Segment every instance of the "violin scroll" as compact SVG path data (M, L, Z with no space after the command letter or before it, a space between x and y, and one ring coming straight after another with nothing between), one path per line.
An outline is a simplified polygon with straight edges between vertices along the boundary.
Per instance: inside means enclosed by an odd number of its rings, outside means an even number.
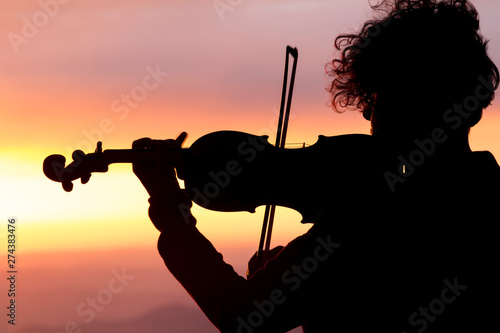
M104 172L108 171L108 166L102 152L102 143L99 141L95 153L85 154L82 150L77 150L72 153L73 162L66 166L66 158L61 155L51 155L46 158L43 163L43 171L46 177L53 181L62 183L63 189L67 192L71 192L73 188L72 180L81 179L81 184L86 184L89 180L92 172Z

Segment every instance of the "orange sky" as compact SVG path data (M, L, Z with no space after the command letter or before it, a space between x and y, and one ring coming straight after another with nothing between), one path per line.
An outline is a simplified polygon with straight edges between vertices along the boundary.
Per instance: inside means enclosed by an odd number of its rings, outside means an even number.
M36 287L36 278L25 278L25 313L19 329L38 324L62 331L65 322L76 316L70 313L64 318L35 314L34 295L42 296L45 305L67 303L73 308L89 293L103 287L98 282L83 293L78 291L79 284L90 278L87 270L102 270L100 279L105 283L110 271L125 266L139 273L138 265L127 262L131 247L153 272L155 282L163 268L154 251L157 233L147 219L147 194L127 166L114 166L106 175L96 174L86 186L77 184L72 193L65 193L59 185L45 178L41 170L43 159L50 154L64 154L68 159L75 148L91 153L97 140L102 140L105 148L126 148L139 137L171 138L186 130L189 134L187 146L204 134L218 130L229 129L274 136L280 97L285 48L289 44L299 49L299 61L288 141L315 143L319 134L369 133L369 123L354 113L336 114L328 107L324 66L333 56L333 39L338 33L355 30L370 14L367 0L278 0L242 1L230 11L218 14L211 1L191 0L113 0L104 2L96 0L75 0L55 6L55 0L8 0L2 4L0 15L0 47L2 58L0 65L0 190L0 228L10 215L19 218L19 252L26 256L24 275L36 276L41 268L58 270L69 279L60 290L50 285L50 275L44 276L47 286ZM230 259L244 271L245 259L257 245L262 214L226 214L209 212L195 208L200 228L217 247L229 251ZM500 160L500 101L486 112L483 122L471 133L473 149L491 151ZM480 0L475 2L481 15L483 34L490 39L490 55L500 65L500 45L499 2ZM283 244L306 230L295 212L280 210L274 244ZM135 313L131 301L139 287L133 287L123 303L116 302L116 309L102 314L99 320L116 319L112 312L127 306L126 313ZM176 290L171 302L187 300L170 279L167 289ZM80 269L76 263L85 265L80 275L71 277L68 272ZM150 309L169 303L156 298ZM74 263L62 254L75 252ZM28 22L39 22L34 31L27 27ZM23 42L13 42L14 34L22 38ZM112 258L119 260L116 265L111 264ZM146 274L140 280L147 283Z

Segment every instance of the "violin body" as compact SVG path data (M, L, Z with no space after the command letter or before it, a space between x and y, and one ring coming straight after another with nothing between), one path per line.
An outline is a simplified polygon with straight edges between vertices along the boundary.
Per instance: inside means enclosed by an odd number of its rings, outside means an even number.
M257 136L240 132L224 131L209 134L194 143L190 149L187 157L184 171L178 171L179 178L183 179L185 173L185 187L192 200L199 205L208 209L219 211L243 211L254 212L257 207L268 204L291 208L301 213L305 220L312 220L318 212L313 205L314 197L320 194L313 182L302 175L310 175L314 165L319 165L313 161L319 158L317 147L312 147L297 149L281 149L269 144L267 136Z
M220 131L205 135L194 142L190 148L184 148L174 153L174 165L178 177L184 181L186 191L193 202L209 210L228 212L245 211L254 212L257 207L264 205L274 205L286 207L296 210L303 216L303 223L313 223L318 215L329 200L334 200L335 190L340 184L338 172L353 173L353 163L343 163L352 153L353 144L366 147L370 143L369 136L361 135L351 135L336 137L320 136L318 142L309 147L294 149L277 148L269 143L267 136L260 136L234 131ZM46 176L53 181L61 182L65 191L71 191L72 187L71 181L81 178L83 183L87 182L92 172L106 172L110 163L130 163L147 159L152 160L157 156L151 149L107 150L98 149L95 153L85 155L80 151L74 151L73 156L74 162L64 167L65 159L62 155L51 155L45 159L43 168ZM346 166L342 172L342 165Z
M241 132L225 131L207 134L192 145L186 158L185 170L178 171L179 178L184 179L186 189L193 202L208 209L219 211L245 211L254 212L257 207L267 204L291 208L301 213L304 223L313 223L327 201L334 195L339 174L334 174L341 164L346 165L345 154L340 153L341 149L353 154L348 148L356 141L357 145L364 141L369 141L370 136L354 135L338 137L319 136L318 142L309 147L294 149L282 149L269 144L267 136L257 136ZM337 158L345 159L340 162Z

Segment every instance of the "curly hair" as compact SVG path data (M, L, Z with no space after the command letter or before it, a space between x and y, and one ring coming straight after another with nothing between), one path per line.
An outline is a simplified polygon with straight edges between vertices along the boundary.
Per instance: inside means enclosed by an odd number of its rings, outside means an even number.
M335 48L341 52L340 59L335 59L326 66L327 73L332 79L331 85L326 89L331 93L332 108L339 113L347 109L358 109L368 121L379 99L408 104L415 110L424 113L436 112L457 103L461 103L466 97L474 94L480 77L485 78L496 89L499 84L499 71L487 54L487 42L479 32L479 16L473 5L467 0L385 0L371 6L376 13L382 14L381 18L367 21L357 34L342 34L335 39ZM489 105L495 96L493 91L488 98L482 102L481 111Z

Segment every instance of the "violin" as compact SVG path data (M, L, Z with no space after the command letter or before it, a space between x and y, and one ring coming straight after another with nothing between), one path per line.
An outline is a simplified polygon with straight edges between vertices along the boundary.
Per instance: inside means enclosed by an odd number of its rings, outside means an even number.
M240 211L255 212L257 207L265 205L275 205L293 209L302 214L302 223L314 223L320 211L334 184L327 184L329 169L333 162L330 156L332 145L339 146L341 138L320 136L318 142L311 146L300 148L281 148L271 145L268 141L268 136L260 136L234 131L220 131L208 134L198 139L188 148L180 148L172 150L173 164L179 179L183 180L186 192L191 200L200 206L210 210L225 212L236 212ZM72 155L73 161L66 166L66 158L61 155L50 155L43 162L43 173L53 181L62 183L63 189L69 193L73 188L72 181L80 179L83 184L87 183L94 172L107 172L110 164L117 163L130 163L156 160L155 149L113 149L103 150L100 141L94 153L85 154L82 150L75 150Z

